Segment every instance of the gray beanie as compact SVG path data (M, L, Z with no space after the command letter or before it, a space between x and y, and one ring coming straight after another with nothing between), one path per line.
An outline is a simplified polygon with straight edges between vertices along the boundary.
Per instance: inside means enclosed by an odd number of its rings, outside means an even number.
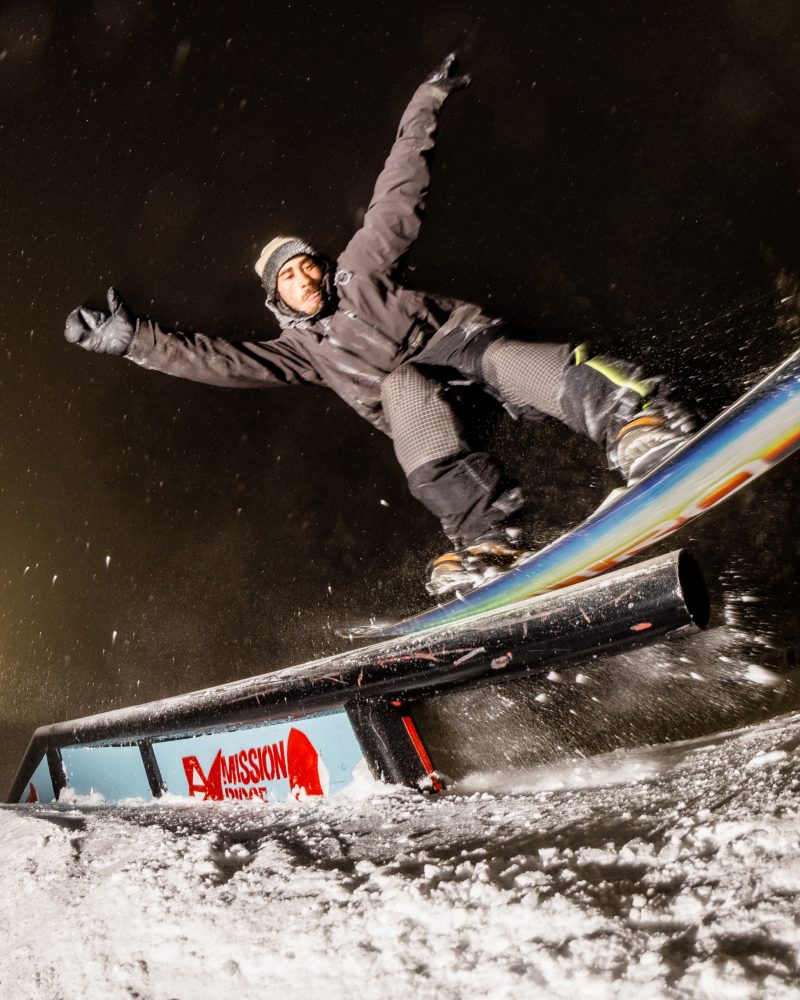
M298 237L290 236L279 236L269 242L263 249L255 266L256 272L259 276L268 296L268 300L276 298L276 284L278 273L285 263L295 256L306 255L316 258L320 256L317 250L304 240Z

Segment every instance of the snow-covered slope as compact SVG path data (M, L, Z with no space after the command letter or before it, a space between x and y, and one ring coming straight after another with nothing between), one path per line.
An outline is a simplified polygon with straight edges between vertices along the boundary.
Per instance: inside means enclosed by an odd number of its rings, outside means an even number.
M725 735L646 749L622 750L575 765L553 766L510 776L474 775L441 799L374 785L368 777L344 798L269 806L171 803L111 808L0 811L0 854L4 862L4 891L0 899L0 994L5 998L147 998L152 1000L287 997L606 997L793 997L800 988L800 930L797 913L800 878L800 713Z

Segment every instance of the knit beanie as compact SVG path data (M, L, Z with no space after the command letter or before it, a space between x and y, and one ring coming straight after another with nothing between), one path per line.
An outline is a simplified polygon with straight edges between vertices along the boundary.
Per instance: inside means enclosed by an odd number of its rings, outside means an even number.
M268 300L274 300L276 296L276 283L278 274L283 265L292 258L299 255L307 255L318 259L320 255L311 245L301 238L292 236L279 236L269 242L263 249L258 260L255 265L256 272L259 276L268 296Z

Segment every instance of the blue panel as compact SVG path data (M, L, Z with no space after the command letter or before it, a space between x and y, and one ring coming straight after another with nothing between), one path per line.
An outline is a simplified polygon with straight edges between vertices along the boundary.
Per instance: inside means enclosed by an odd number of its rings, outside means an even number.
M40 761L19 801L23 803L30 803L38 801L45 802L51 802L55 800L55 796L51 779L46 754Z
M353 772L363 755L346 713L342 710L289 722L271 723L230 731L153 743L153 748L162 776L170 793L211 800L259 798L266 801L334 794L351 784Z
M87 795L92 792L99 793L107 800L111 801L126 798L140 798L149 800L153 798L138 746L78 746L61 749L69 787L78 794Z

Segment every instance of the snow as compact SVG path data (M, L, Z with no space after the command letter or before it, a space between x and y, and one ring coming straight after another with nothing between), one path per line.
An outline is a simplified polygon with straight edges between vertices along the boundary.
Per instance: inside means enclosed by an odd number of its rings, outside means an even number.
M0 902L0 996L11 998L146 998L154 1000L284 997L600 997L797 997L800 986L800 930L796 911L800 885L800 713L741 730L693 741L619 751L583 761L516 772L473 775L442 797L378 785L365 775L340 798L281 804L167 802L110 806L72 801L62 806L0 809L0 847L6 887Z

